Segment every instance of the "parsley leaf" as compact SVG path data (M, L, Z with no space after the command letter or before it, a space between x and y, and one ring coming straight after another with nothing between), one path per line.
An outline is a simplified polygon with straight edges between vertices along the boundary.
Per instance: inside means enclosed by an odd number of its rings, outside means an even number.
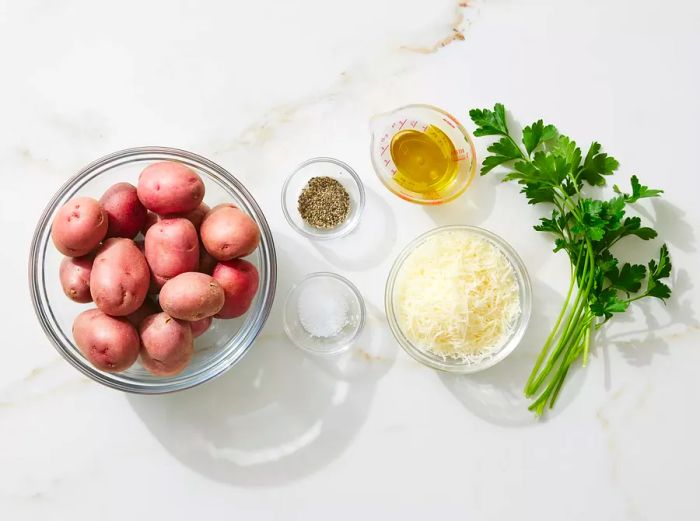
M541 143L554 139L558 133L556 128L552 125L545 125L541 119L531 125L524 128L523 129L522 141L529 157Z
M641 289L642 282L646 275L646 267L643 265L632 265L629 263L625 263L618 273L617 269L609 271L606 275L611 282L614 288L624 291L629 295L631 293L635 293Z
M617 274L617 270L618 260L607 250L599 256L598 266L604 276L608 273L613 271Z
M581 203L582 215L581 220L571 227L573 233L581 234L589 238L593 241L600 241L605 235L605 229L606 221L600 217L603 209L603 205L602 201L589 199L584 199Z
M496 103L494 107L493 111L486 109L474 109L469 112L470 117L478 127L474 132L474 136L502 135L505 136L509 135L505 114L505 107L501 103Z
M509 161L518 159L522 159L522 152L509 138L504 137L490 145L487 149L492 155L488 157L482 162L481 175L484 175L497 166Z
M582 159L581 150L576 144L576 142L571 140L570 138L564 135L560 135L550 150L553 155L563 157L570 167L570 173L574 173L578 171Z
M649 262L649 278L647 286L646 294L660 299L664 300L670 297L671 291L669 287L664 283L659 280L669 277L671 272L672 267L667 246L663 244L660 250L659 259L658 263L652 259Z
M540 224L534 226L534 230L553 233L562 237L564 236L564 228L566 227L567 221L566 216L561 215L557 212L553 210L551 218L540 218Z
M590 147L583 164L580 168L578 174L578 178L584 180L593 186L601 186L605 184L605 180L603 176L610 175L617 169L619 165L618 161L604 153L600 153L601 145L595 141Z
M644 198L659 197L663 192L663 190L655 189L651 189L647 186L641 185L636 175L631 177L631 182L632 194L624 194L617 185L613 185L613 190L617 193L622 195L627 203L633 203L638 201L639 199Z
M541 178L553 186L559 185L566 177L569 171L568 166L564 157L549 154L540 151L535 154L532 163L538 171Z
M590 306L591 310L595 316L603 316L606 320L612 317L613 313L620 313L625 311L629 305L629 303L619 298L616 290L609 288L600 293L597 297L594 298Z

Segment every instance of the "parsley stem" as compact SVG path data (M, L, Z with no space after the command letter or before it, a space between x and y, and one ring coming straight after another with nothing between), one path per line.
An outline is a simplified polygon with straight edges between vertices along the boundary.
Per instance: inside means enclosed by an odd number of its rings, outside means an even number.
M524 154L518 142L515 141L512 136L508 133L504 134L510 141L518 151L522 159L528 161L526 162L531 162L529 158L530 157L525 154Z
M549 407L551 410L554 406L558 397L560 390L567 375L570 365L567 365L564 370L561 374L553 391L550 398L549 403Z
M564 302L562 306L558 317L555 324L545 342L536 361L535 365L530 375L525 387L525 393L527 394L545 358L554 339L559 332L562 320L569 306L576 277L575 268L577 271L578 265L575 267L570 263L570 281L568 291Z
M648 292L646 291L634 297L625 300L622 302L629 303L639 300L648 296Z
M583 359L582 366L585 367L587 366L589 350L590 345L591 333L591 325L589 324L586 329L586 334L584 342ZM592 316L589 320L589 322L592 321Z
M580 354L582 345L581 342L583 338L584 346L586 333L589 329L589 325L586 321L581 328L567 355L554 379L557 383L553 389L549 403L550 409L554 407L561 388L571 366L571 365Z
M555 349L550 355L544 368L535 377L531 372L531 382L526 387L526 396L533 396L553 370L562 353L566 351L572 339L577 343L581 334L583 321L589 317L588 296L593 284L595 268L591 242L587 239L586 246L586 255L583 268L583 272L579 281L579 289L571 311L566 320L563 332ZM548 346L542 352L540 356L546 355L549 350Z
M565 380L571 365L580 354L585 342L585 337L590 325L589 318L584 321L579 323L572 341L566 342L566 354L556 372L543 392L531 406L529 410L534 410L536 414L541 415L548 401L550 409L554 406L560 390Z
M576 329L580 316L584 309L583 307L585 303L581 299L582 292L579 291L573 306L567 318L564 330L554 350L550 355L545 366L535 379L532 384L527 390L527 395L530 396L536 393L539 388L546 379L553 369L560 356L564 351L570 340L572 334Z

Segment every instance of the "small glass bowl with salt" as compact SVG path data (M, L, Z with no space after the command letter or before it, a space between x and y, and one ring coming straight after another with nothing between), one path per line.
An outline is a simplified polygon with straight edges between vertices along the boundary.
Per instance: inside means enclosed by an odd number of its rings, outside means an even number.
M356 287L344 277L328 272L317 272L307 276L291 288L285 303L283 319L285 332L291 341L300 348L315 355L328 356L335 355L347 350L358 337L364 325L366 312L363 299Z

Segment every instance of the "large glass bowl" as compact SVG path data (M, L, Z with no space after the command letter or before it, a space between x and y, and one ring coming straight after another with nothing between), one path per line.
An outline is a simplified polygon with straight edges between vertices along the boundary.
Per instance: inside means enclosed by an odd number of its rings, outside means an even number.
M482 228L464 225L450 225L436 228L421 235L408 244L396 259L388 277L385 290L385 309L388 321L393 334L404 350L416 360L429 367L446 372L466 374L479 372L496 364L509 355L521 341L526 330L530 318L532 303L532 288L526 268L515 250L499 236ZM519 292L521 311L507 338L490 354L475 362L450 358L443 358L416 345L408 339L401 329L395 308L396 292L396 282L405 261L415 250L429 238L448 231L465 231L490 241L503 253L513 268Z
M97 382L122 391L145 394L158 394L186 389L207 381L223 373L243 357L264 325L273 303L276 281L276 257L271 231L261 209L240 181L222 167L196 154L176 149L157 147L142 147L115 152L90 164L66 182L49 202L38 223L31 246L29 265L29 281L32 300L39 321L49 339L64 358L80 371ZM260 276L260 288L248 312L242 317L232 320L215 320L207 332L195 340L195 355L185 371L173 377L156 377L144 370L138 362L126 371L118 373L103 372L91 365L74 344L71 330L75 315L95 304L76 304L63 294L58 275L62 256L54 247L50 237L51 224L58 209L74 196L83 195L99 198L108 187L117 182L124 181L136 184L140 172L151 163L164 160L180 162L195 170L201 177L206 187L205 202L211 206L231 201L251 216L261 229L261 245L247 259L257 266Z

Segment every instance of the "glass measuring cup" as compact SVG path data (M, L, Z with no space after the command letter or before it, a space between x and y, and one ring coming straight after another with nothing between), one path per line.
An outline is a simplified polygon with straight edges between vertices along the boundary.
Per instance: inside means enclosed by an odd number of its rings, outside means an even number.
M408 201L420 204L436 205L451 201L463 193L469 186L475 174L476 162L474 145L470 136L458 120L442 109L426 104L412 104L375 116L370 120L371 136L371 157L374 169L380 180L391 192ZM427 135L436 149L444 153L446 162L451 174L447 180L432 185L428 182L417 182L396 165L397 158L395 154L400 152L396 150L397 137L411 131Z

